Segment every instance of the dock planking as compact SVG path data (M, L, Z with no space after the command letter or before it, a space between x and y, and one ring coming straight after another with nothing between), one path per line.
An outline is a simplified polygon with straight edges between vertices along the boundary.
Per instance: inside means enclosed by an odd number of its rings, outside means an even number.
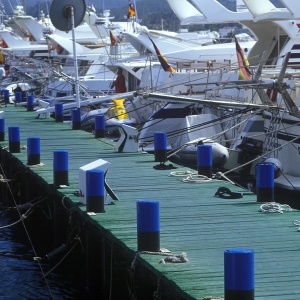
M113 149L114 143L105 139L95 139L93 134L78 130L72 130L71 126L51 119L36 119L35 112L27 112L24 108L8 105L2 108L5 112L6 141L0 143L2 148L8 145L7 126L20 126L21 147L26 145L28 137L39 136L41 143L41 162L44 166L31 168L36 180L41 180L50 186L53 182L53 150L67 150L69 157L69 187L57 189L57 193L67 201L69 206L97 228L101 234L124 249L134 259L137 249L136 216L136 201L145 199L158 200L160 204L160 246L176 254L187 253L188 262L159 264L160 260L166 256L146 254L139 254L137 260L178 295L178 299L201 299L207 296L224 297L224 250L230 248L249 248L255 251L255 299L286 300L298 299L300 294L299 277L300 279L299 260L300 244L297 239L300 234L292 223L293 220L300 218L299 211L294 209L290 212L265 214L259 211L261 204L256 202L256 195L246 194L240 199L224 199L214 196L219 187L225 186L234 191L242 191L242 189L222 181L215 181L200 183L183 183L180 177L170 176L171 172L187 170L181 167L171 170L156 170L152 167L156 165L153 155L140 152L136 153L119 153ZM112 201L114 205L105 205L105 213L100 213L95 216L87 216L85 205L78 205L78 198L72 194L79 189L78 178L78 168L100 158L111 162L106 178L107 182L120 201ZM25 166L27 162L27 151L23 148L20 153L12 154Z

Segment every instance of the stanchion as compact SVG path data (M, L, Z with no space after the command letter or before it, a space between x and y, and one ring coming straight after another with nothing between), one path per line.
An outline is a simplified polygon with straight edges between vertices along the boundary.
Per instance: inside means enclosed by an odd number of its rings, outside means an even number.
M203 175L209 177L207 178L212 178L212 146L210 145L198 145L197 150L197 163L198 175Z
M38 137L31 137L27 138L27 164L30 165L35 165L40 164L40 138Z
M87 212L91 212L98 213L105 212L104 207L105 190L104 183L104 174L103 170L99 170L96 169L92 170L87 170L86 175L86 210Z
M53 152L54 156L53 162L54 180L54 186L69 185L68 180L68 151L64 150L56 150Z
M72 129L75 130L80 130L81 128L81 112L80 108L77 108L72 110Z
M261 163L256 165L256 186L257 202L274 202L274 164L268 163Z
M55 106L55 121L58 122L63 122L63 104L61 103L56 103Z
M20 103L18 102L22 102L22 92L15 92L15 102Z
M254 251L250 249L235 248L231 248L224 251L224 272L225 294L225 300L254 300Z
M10 91L6 89L5 89L3 93L4 97L4 103L7 104L9 103Z
M105 136L105 116L103 115L96 115L95 118L95 138L104 138Z
M27 98L27 111L34 111L34 97L32 95L28 95Z
M0 118L0 141L5 141L5 120L4 118Z
M166 137L166 133L164 132L155 132L154 135L154 148L155 162L159 162L163 163L167 161L167 154Z
M9 128L8 126L9 144L9 149L11 153L19 153L20 151L20 128L17 126L10 126Z
M137 235L138 251L147 251L156 252L160 251L160 231L159 208L159 202L155 200L138 200L137 203Z

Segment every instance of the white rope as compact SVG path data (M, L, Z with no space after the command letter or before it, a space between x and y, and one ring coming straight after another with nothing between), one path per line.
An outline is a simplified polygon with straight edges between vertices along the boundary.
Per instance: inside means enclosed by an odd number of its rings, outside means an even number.
M187 171L177 171L171 172L169 176L181 177L192 174L196 174L194 173L191 172L191 171L185 170Z
M150 251L139 251L138 254L146 254L157 255L172 256L173 254L160 251L156 252Z
M289 205L285 204L281 205L282 204L272 203L265 203L260 206L260 211L265 213L269 213L274 212L283 213L285 211L292 211L292 209Z
M212 182L212 178L210 178L206 176L197 174L198 173L193 173L189 175L185 178L180 181L184 182L199 183L203 183Z
M159 263L161 264L165 264L166 262L179 263L188 262L187 255L185 252L180 253L182 254L177 255L167 256L166 258L162 259L161 259Z
M11 224L3 226L0 227L0 229L7 228L13 226L27 218L29 214L30 215L32 212L32 204L29 209L22 215L21 214L21 218L17 221Z
M291 223L293 223L293 225L298 226L300 226L300 221L299 220L295 220Z
M298 226L298 227L297 231L300 232L300 226L299 228L300 224L300 221L299 220L295 220L291 223L293 223L293 225Z
M186 177L180 180L183 182L188 183L207 183L219 181L217 182L224 181L219 179L221 177L220 174L225 178L231 183L234 184L233 182L229 180L226 176L219 172L215 174L212 175L212 178L210 178L204 175L200 175L196 172L192 172L188 170L183 170L185 171L175 171L170 173L169 176L178 177Z
M7 228L15 225L24 219L22 218L17 221L11 224L5 226L1 226L0 229Z

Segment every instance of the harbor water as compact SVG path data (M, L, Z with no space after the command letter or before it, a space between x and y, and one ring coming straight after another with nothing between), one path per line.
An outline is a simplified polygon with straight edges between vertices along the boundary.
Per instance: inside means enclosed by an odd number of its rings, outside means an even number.
M34 260L35 254L31 246L25 230L21 222L11 226L17 220L9 213L1 212L1 227L10 226L0 230L0 265L2 271L0 293L0 299L86 299L87 293L83 284L77 284L79 279L78 274L64 272L62 267L58 267L47 276L45 281L42 276L50 270L52 266L46 263L39 263ZM41 253L46 247L50 249L51 239L47 240L47 234L50 232L46 232L40 236L45 240L40 240L36 246L35 251ZM70 263L68 257L62 265ZM34 238L34 233L30 238ZM37 238L38 232L35 233Z
M92 291L87 289L86 278L86 263L84 250L80 242L71 251L67 251L60 254L53 260L42 260L38 262L34 259L35 257L44 256L53 250L53 234L50 227L44 226L35 226L32 229L29 223L24 226L23 222L18 222L19 218L16 212L1 210L0 215L0 266L1 272L0 299L15 300L40 299L38 300L51 299L129 299L125 276L126 272L126 264L115 258L111 269L111 273L107 275L107 282Z

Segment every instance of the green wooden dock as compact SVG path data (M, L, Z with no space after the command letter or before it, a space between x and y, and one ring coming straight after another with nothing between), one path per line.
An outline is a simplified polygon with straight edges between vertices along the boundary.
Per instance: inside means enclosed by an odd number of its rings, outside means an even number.
M133 261L137 251L136 201L145 199L158 200L160 204L160 247L170 250L172 254L177 255L183 252L187 253L188 262L159 264L160 260L166 256L146 254L139 254L136 260L157 277L161 284L165 285L177 295L176 299L202 299L209 296L224 298L224 250L230 248L249 248L255 251L255 300L299 300L300 292L299 280L300 276L299 260L300 250L300 233L292 222L300 218L299 211L295 209L282 213L264 213L259 211L261 203L256 203L256 195L250 193L246 194L240 199L224 199L214 196L219 187L227 187L234 192L243 190L226 182L213 180L200 183L181 182L182 177L170 176L171 172L187 170L181 167L171 170L155 170L154 156L146 153L118 153L113 147L113 142L105 139L95 139L93 134L79 130L73 130L69 125L57 122L53 119L36 119L36 112L27 112L25 108L9 105L1 108L5 113L6 140L0 143L3 151L9 152L7 130L8 126L20 126L21 146L26 146L28 136L39 136L41 143L41 162L45 165L30 169L36 181L42 181L49 186L53 184L53 150L67 150L69 155L69 187L58 189L57 193L63 197L68 205L88 222L94 225L105 238L118 245ZM105 213L100 213L95 216L86 216L85 205L78 205L78 197L71 194L79 189L78 172L79 167L101 158L111 163L106 178L107 182L120 201L112 201L115 205L105 205ZM12 155L26 167L27 159L27 150L22 148L21 152Z

